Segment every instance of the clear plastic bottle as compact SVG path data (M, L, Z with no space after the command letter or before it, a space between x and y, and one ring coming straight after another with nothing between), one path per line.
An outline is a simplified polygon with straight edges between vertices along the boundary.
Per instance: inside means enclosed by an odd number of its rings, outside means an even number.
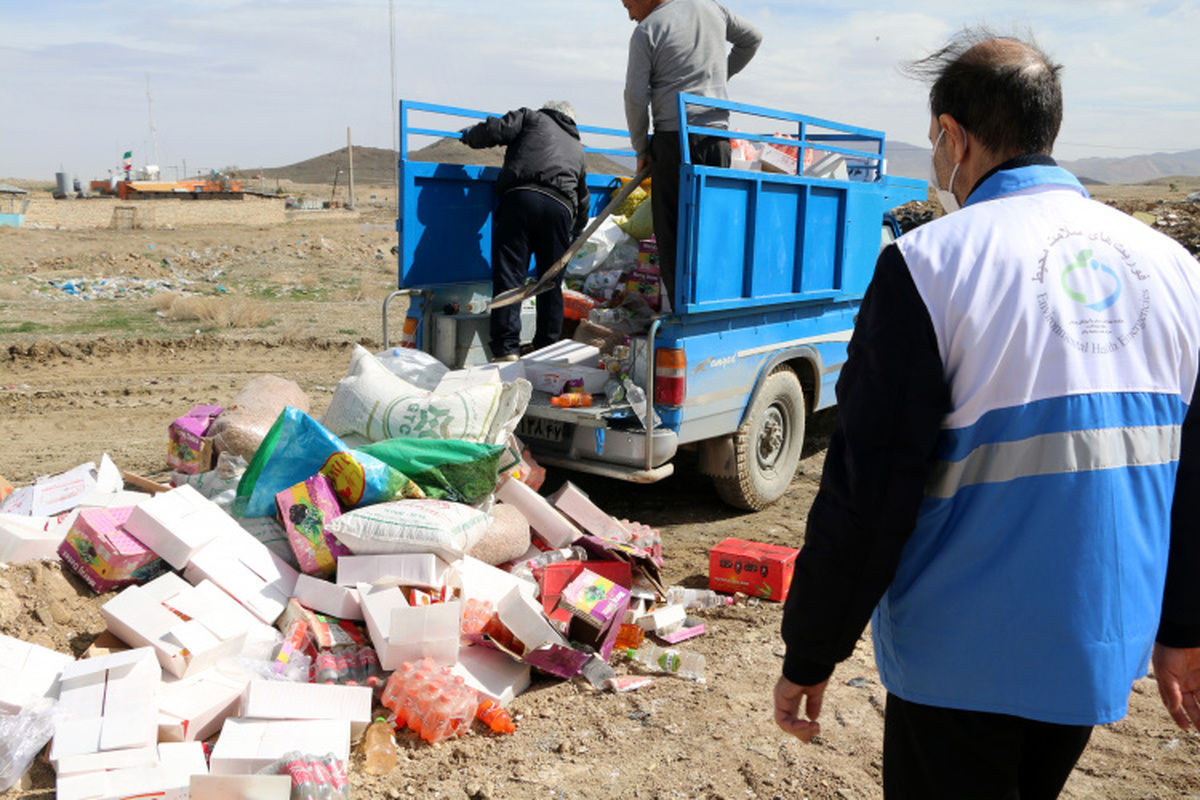
M298 751L292 751L284 756L286 761L285 768L286 772L291 778L292 785L290 800L321 800L318 794L317 784L309 763L304 755Z
M515 576L524 578L528 580L533 580L533 570L543 568L553 563L568 560L587 560L587 552L581 545L571 545L570 547L554 550L547 550L534 557L517 562L508 570Z
M332 753L327 753L321 760L329 771L336 800L350 800L350 786L346 771L344 762Z
M622 381L626 391L626 398L644 428L648 430L658 426L659 422L658 415L647 402L647 397L643 389L626 376L623 376Z
M626 398L626 393L624 385L618 378L613 377L606 380L604 387L604 391L607 401L611 405L617 405L623 403Z
M695 681L704 682L705 659L701 654L682 652L672 648L663 648L651 643L644 643L641 648L626 650L628 657L653 671L673 674Z
M368 727L364 735L363 745L366 760L365 769L368 774L375 775L387 775L395 768L397 755L395 732L383 717L379 717Z
M685 609L697 609L704 610L733 604L733 598L708 589L699 589L680 586L672 586L667 589L666 599L669 604L676 604L683 605Z

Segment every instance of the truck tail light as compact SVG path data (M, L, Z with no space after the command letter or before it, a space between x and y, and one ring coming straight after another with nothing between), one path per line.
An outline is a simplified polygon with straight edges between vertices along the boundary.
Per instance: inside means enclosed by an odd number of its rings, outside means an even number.
M407 317L403 325L400 346L406 348L416 348L416 332L419 322L418 318L412 317Z
M678 406L683 404L686 394L686 356L683 349L675 348L660 348L656 349L655 368L654 403L659 405Z

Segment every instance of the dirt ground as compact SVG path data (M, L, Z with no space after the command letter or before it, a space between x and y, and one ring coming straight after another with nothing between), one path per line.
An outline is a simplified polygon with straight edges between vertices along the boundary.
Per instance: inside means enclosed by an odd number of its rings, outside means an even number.
M253 376L270 372L294 380L311 396L314 414L322 412L348 363L351 343L380 346L380 302L394 283L394 210L383 202L357 210L303 213L277 225L200 225L148 230L0 228L0 473L16 485L109 454L125 471L165 478L166 424L196 403L224 403ZM825 708L823 736L808 747L781 734L772 722L770 692L782 661L778 605L733 606L707 615L708 634L682 646L706 656L708 679L704 685L666 678L628 695L599 694L583 683L540 680L513 704L519 730L506 738L480 734L430 747L401 735L400 767L384 779L366 777L356 752L351 772L356 797L535 798L798 798L855 800L880 797L883 690L873 664L869 635L834 675ZM728 535L799 547L836 411L810 419L806 456L787 496L767 510L747 515L722 505L684 453L675 476L653 486L636 486L552 470L544 488L554 490L569 476L612 514L652 524L663 532L667 583L704 585L709 547ZM1200 798L1200 737L1177 730L1161 707L1152 679L1136 682L1126 720L1099 728L1062 796L1070 798ZM79 655L104 628L98 609L103 600L56 562L0 567L0 631ZM1197 235L1200 207L1138 197L1136 209L1178 224L1163 229ZM51 768L41 763L9 797L51 798L54 784ZM189 308L168 292L210 299Z

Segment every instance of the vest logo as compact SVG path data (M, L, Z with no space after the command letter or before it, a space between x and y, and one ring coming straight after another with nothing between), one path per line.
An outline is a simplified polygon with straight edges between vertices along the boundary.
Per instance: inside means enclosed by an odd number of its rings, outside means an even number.
M1088 232L1064 227L1055 232L1039 259L1033 279L1040 286L1036 296L1038 311L1053 333L1069 347L1090 355L1108 355L1122 349L1145 331L1151 310L1150 275L1142 271L1130 250L1106 232Z
M1121 277L1110 267L1092 258L1094 250L1085 249L1077 253L1074 261L1070 262L1061 274L1062 287L1069 298L1091 310L1101 312L1109 308L1119 299L1123 287ZM1101 299L1091 300L1097 297Z

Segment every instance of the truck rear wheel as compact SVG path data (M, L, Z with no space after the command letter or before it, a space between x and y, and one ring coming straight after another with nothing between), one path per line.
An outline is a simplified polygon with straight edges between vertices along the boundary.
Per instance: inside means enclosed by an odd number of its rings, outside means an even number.
M802 387L795 373L787 367L780 367L769 376L753 403L745 421L732 436L736 465L736 475L714 478L714 484L719 496L729 505L749 510L760 510L781 497L790 485L800 459L805 429L805 403Z

